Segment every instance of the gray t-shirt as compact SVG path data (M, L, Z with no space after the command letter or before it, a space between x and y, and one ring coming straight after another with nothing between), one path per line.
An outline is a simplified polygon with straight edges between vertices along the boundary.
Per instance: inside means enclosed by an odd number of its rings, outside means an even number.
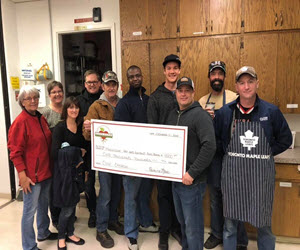
M41 111L42 114L46 119L48 123L50 129L52 130L61 119L61 114L53 110L48 106L45 106Z

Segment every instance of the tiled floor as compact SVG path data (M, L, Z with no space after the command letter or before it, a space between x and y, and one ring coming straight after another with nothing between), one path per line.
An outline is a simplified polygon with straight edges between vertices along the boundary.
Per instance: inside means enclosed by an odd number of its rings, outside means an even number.
M21 239L20 224L22 213L22 202L15 201L0 209L0 250L4 249L9 250L16 250L21 249ZM82 246L78 246L68 243L68 249L76 250L77 249L103 249L100 244L95 238L95 229L91 229L87 227L88 213L87 209L83 207L77 207L76 214L78 218L75 224L75 233L79 236L85 239L86 243ZM158 238L158 234L144 233L140 233L138 241L141 250L150 250L157 249ZM115 241L115 247L112 249L121 250L126 250L127 248L125 237L117 235L112 231L111 234ZM276 250L300 250L300 244L290 244L276 243ZM57 249L57 241L46 241L37 244L39 248L52 250ZM169 250L177 250L181 249L178 243L170 236L169 245ZM257 249L255 240L249 242L248 250L252 250ZM9 201L6 199L0 199L0 204L2 205ZM54 232L56 231L51 225L50 229ZM221 246L214 249L217 250L223 249ZM205 239L209 236L205 233Z

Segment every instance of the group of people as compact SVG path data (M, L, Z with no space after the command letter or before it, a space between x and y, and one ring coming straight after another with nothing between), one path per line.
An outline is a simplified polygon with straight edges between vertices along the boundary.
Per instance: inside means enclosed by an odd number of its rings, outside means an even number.
M200 88L187 76L179 78L181 66L180 57L172 54L165 57L163 64L164 82L149 96L145 94L146 90L142 85L143 77L141 69L134 64L127 69L127 79L131 89L120 99L117 94L119 83L116 73L112 71L105 72L102 77L95 70L88 70L85 74L85 89L79 97L68 97L63 104L63 87L61 83L54 81L47 85L51 103L40 112L38 110L39 92L32 86L26 85L21 88L18 100L23 112L14 121L9 131L8 142L10 157L18 172L20 185L23 189L22 243L23 249L38 249L33 228L33 219L37 211L37 241L56 240L58 249L67 249L66 242L82 245L86 242L74 233L76 205L80 198L80 194L84 190L90 215L88 222L88 227L96 227L96 238L104 248L113 248L114 240L107 230L114 230L117 234L126 236L128 249L138 249L138 232L159 232L158 250L169 250L168 239L171 234L185 250L211 249L222 243L225 250L240 249L247 249L248 240L244 225L245 221L258 228L258 249L275 249L275 238L271 231L271 219L275 177L274 156L286 150L292 142L291 132L285 119L277 107L260 99L257 94L258 78L254 68L249 66L244 66L236 72L236 93L225 89L226 65L221 61L214 61L209 64L208 77L212 91L198 101L194 101L195 88ZM91 119L184 126L188 127L186 170L181 182L156 180L159 210L159 228L155 225L149 205L154 180L146 178L119 175L98 171L100 190L97 198L95 188L95 172L91 168ZM204 219L202 203L207 183L210 191L211 221L211 235L204 244ZM122 185L124 190L124 226L119 220L118 210ZM58 230L58 234L49 231L48 200L53 224Z

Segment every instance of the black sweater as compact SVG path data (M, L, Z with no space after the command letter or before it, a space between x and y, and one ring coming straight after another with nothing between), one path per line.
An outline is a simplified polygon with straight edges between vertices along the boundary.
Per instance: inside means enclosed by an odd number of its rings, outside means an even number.
M195 102L186 109L182 111L178 111L178 109L173 109L170 113L167 120L167 124L170 125L187 126L188 128L187 153L186 170L194 180L193 184L206 181L207 176L208 168L213 157L215 153L216 147L215 136L213 124L212 120L208 113L201 108L199 102Z

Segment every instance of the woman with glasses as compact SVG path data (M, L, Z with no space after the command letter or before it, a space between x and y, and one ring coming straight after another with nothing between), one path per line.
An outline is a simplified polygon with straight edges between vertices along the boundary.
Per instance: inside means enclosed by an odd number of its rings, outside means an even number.
M10 158L14 164L18 173L19 183L23 190L23 213L21 225L22 241L22 246L24 250L31 249L38 249L35 237L35 233L33 225L34 216L37 211L37 218L36 216L38 236L37 237L38 241L51 240L57 239L57 233L51 233L48 228L50 221L48 215L48 200L52 174L50 168L51 133L46 120L37 110L39 102L39 91L32 85L25 85L21 88L18 99L18 102L22 109L22 111L13 122L9 130L8 139L8 148L10 151Z
M82 118L80 115L80 105L78 99L72 96L67 98L63 106L61 121L54 127L52 138L52 145L51 154L54 161L53 195L53 204L57 207L61 207L58 224L58 249L66 249L66 241L78 245L82 245L86 242L74 234L75 210L76 206L80 199L80 192L82 192L84 188L83 183L83 176L78 176L77 172L82 174L83 170L78 172L79 167L82 168L83 158L86 152L86 147L84 138L82 134Z
M61 115L63 106L63 101L64 97L63 86L60 82L56 81L51 81L47 86L48 95L50 99L50 104L42 109L41 111L42 115L46 118L50 129L53 133L53 129L56 125L61 119ZM53 204L53 193L51 190L50 194L49 207L51 216L52 224L57 230L58 220L59 218L60 208L55 207Z
M41 112L46 119L48 123L50 130L53 131L53 129L58 122L60 120L63 106L63 102L64 96L63 86L60 82L56 81L52 81L47 85L47 89L50 100L50 104L42 109Z

